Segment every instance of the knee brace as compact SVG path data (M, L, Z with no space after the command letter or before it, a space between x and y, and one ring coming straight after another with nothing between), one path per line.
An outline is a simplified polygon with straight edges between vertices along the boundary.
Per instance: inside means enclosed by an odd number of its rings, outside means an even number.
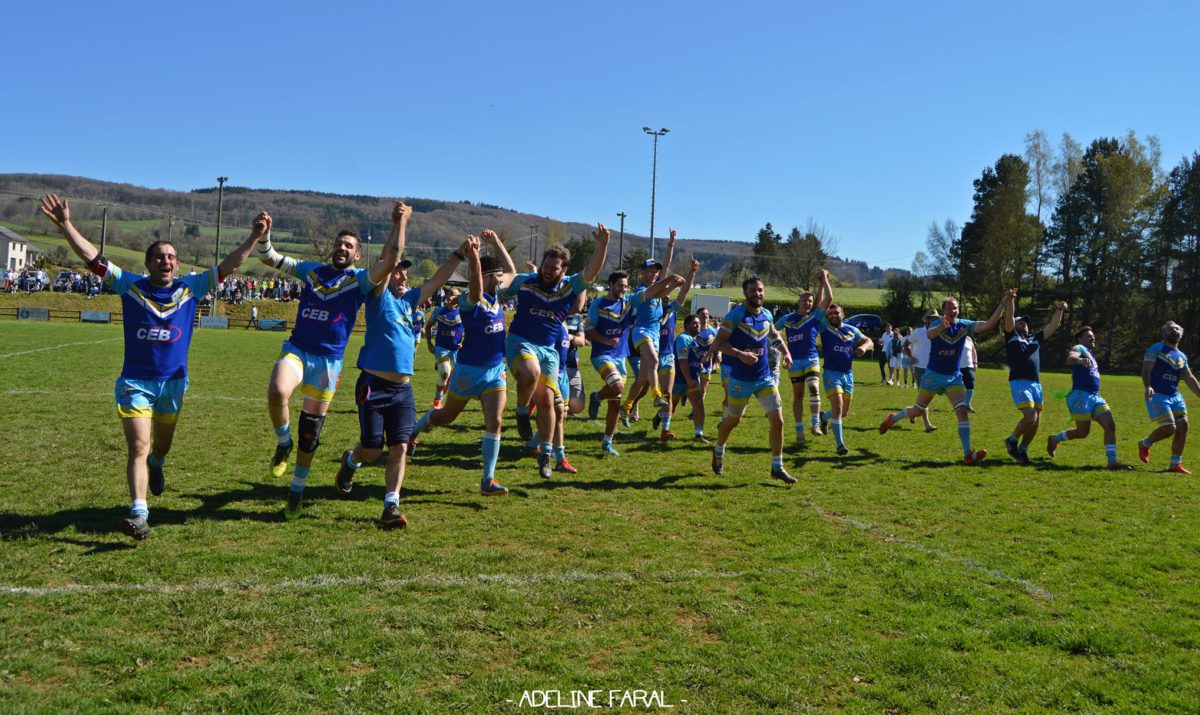
M815 397L819 400L820 386L820 378L816 375L811 375L805 378L805 386L811 391L815 391L816 393Z
M738 406L729 403L724 407L723 416L726 419L740 419L743 415L746 408L745 402Z
M436 367L440 382L444 384L449 381L453 368L452 363L448 360L445 360L437 362Z
M609 386L622 382L622 377L618 370L611 370L603 378L606 385Z
M297 444L300 452L310 453L315 452L320 442L320 434L322 430L325 416L312 414L301 411L298 423L298 437Z

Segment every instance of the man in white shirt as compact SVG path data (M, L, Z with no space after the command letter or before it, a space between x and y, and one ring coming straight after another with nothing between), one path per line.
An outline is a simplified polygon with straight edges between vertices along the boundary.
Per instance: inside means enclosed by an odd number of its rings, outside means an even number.
M910 360L915 381L919 385L928 360L930 348L930 343L926 330L942 318L936 309L932 309L925 314L925 325L911 331L904 349ZM932 432L938 428L930 422L928 414L929 409L922 414L926 432Z
M879 349L875 352L880 365L881 375L881 384L891 384L889 377L890 358L893 331L891 324L886 324L883 329L883 333L878 345Z

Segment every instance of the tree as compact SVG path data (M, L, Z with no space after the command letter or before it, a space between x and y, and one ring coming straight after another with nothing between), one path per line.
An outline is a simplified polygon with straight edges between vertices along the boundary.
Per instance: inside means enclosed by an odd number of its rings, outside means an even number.
M959 268L955 258L955 246L961 238L961 230L954 220L946 219L942 226L933 221L928 230L926 242L927 255L927 270L925 274L936 288L948 291L958 287Z
M920 291L920 281L916 276L899 273L892 273L885 283L886 289L883 296L885 318L894 325L905 325L918 323L923 306L919 309L914 307L913 300Z
M183 235L189 238L200 238L201 233L199 225L195 223L188 223L184 230Z
M53 264L61 267L67 265L70 257L68 250L63 246L55 246L50 253L50 257Z
M564 246L571 252L571 258L568 264L567 273L572 274L578 272L584 268L590 260L596 248L594 240L590 237L586 236L582 236L566 240Z
M1032 286L1032 295L1035 303L1041 274L1041 256L1045 235L1045 227L1042 220L1043 208L1050 202L1053 167L1053 157L1052 150L1045 132L1039 129L1025 135L1025 158L1029 167L1031 183L1029 195L1037 221L1037 245L1033 259Z
M645 262L649 257L648 250L640 246L627 250L621 265L621 269L627 272L632 278L631 283L636 282L639 276L639 272Z
M1162 256L1152 272L1151 288L1155 291L1156 323L1167 317L1193 328L1184 334L1185 352L1195 354L1200 348L1200 334L1195 326L1200 325L1200 152L1184 158L1166 177L1166 187L1161 214L1155 232L1155 251L1150 254Z
M805 230L801 231L798 227L793 227L785 243L778 249L776 258L768 263L765 270L759 273L769 280L797 295L806 291L815 291L817 275L835 251L837 242L824 227L810 217L807 222Z
M783 240L781 236L773 230L772 224L768 222L763 228L758 231L752 251L754 257L752 261L751 266L756 275L769 276L771 261L778 257Z

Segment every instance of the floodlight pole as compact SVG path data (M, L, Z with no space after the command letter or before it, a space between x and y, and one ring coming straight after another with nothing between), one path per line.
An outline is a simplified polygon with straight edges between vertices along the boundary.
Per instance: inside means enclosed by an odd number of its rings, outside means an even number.
M620 219L619 242L619 257L616 269L621 270L623 266L623 260L624 256L623 249L624 222L627 215L625 212L618 212L617 214Z
M655 258L655 217L656 195L656 176L657 154L657 145L659 137L667 134L670 130L666 128L662 128L657 131L653 131L649 126L643 127L643 132L654 137L653 144L652 183L652 195L650 229L650 259Z
M225 182L228 181L228 177L221 176L217 178L219 186L218 191L218 212L216 228L216 239L214 255L214 265L219 265L221 261L220 256L220 240L223 209L223 187ZM213 299L210 308L210 315L215 316L217 311L218 293L218 287L213 285Z

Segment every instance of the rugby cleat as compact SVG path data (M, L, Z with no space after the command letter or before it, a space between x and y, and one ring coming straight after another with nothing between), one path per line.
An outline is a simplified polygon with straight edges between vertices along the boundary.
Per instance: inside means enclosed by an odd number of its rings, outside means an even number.
M602 443L602 457L613 456L620 456L620 454L613 446L611 442L609 443Z
M817 424L811 425L811 433L815 436L824 436L825 432L821 425Z
M1026 452L1022 451L1018 451L1018 463L1022 466L1028 466L1032 463Z
M441 409L443 406L443 401L440 399L434 399L431 404L433 409Z
M339 493L343 495L349 495L352 491L354 483L353 478L356 470L346 465L352 454L352 450L347 450L343 453L338 472L335 478L335 484Z
M1110 471L1129 471L1134 468L1130 465L1119 462L1114 462L1107 465L1107 469Z
M660 432L660 441L664 442L673 440L677 437L672 431L665 429Z
M491 479L486 482L481 484L481 494L487 496L506 496L509 492L509 490L494 479Z
M1167 472L1180 474L1183 475L1190 475L1193 473L1180 463L1172 466L1168 468Z
M837 447L836 452L838 456L846 456L849 452L848 448L843 445Z
M660 396L655 399L655 406L659 408L665 408L669 407L669 402L667 398L663 396Z
M630 418L630 413L626 408L622 407L619 414L619 421L622 426L627 429L631 429Z
M1054 459L1058 445L1054 440L1053 434L1047 438L1047 442L1046 449L1048 455Z
M402 528L406 527L408 523L406 517L400 512L399 505L395 503L385 503L380 519L381 525L386 528Z
M657 431L662 422L662 417L661 413L656 413L652 421L652 430Z
M1150 447L1140 440L1138 442L1138 456L1141 461L1148 464L1150 460Z
M533 430L529 413L523 415L518 412L515 417L519 436L522 442L527 442L533 437Z
M292 521L298 518L302 512L303 496L303 492L290 491L284 511L284 516L287 521Z
M411 457L415 456L417 449L419 445L419 440L415 437L411 436L406 446L406 456Z
M710 440L703 434L693 435L693 441L698 442L702 444L710 444Z
M829 429L829 420L825 418L823 413L820 418L819 425L819 429L822 435L823 434L827 433Z
M712 457L712 471L719 476L723 475L723 455L718 455L715 450Z
M1018 442L1010 438L1006 438L1004 441L1005 447L1008 454L1014 461L1021 463L1021 454L1018 448Z
M272 462L271 472L274 477L281 477L286 473L288 464L288 458L294 446L294 441L290 441L284 445L277 445L277 447Z
M964 463L967 465L977 465L987 456L988 452L985 450L977 450L964 457Z
M893 419L893 415L889 415L879 426L878 430L881 435L887 433L895 424L895 420Z
M162 494L165 488L165 477L162 466L156 467L147 463L148 473L148 484L149 490L154 496L158 496Z
M636 404L630 411L629 415L629 419L635 422L640 421L640 413L639 408Z
M592 392L589 396L588 405L588 414L590 420L597 420L600 406L600 400L596 392Z
M938 427L934 425L930 425L925 428L925 433L930 433L934 432L938 430Z
M797 480L788 473L785 469L781 468L775 469L774 467L771 472L771 478L782 481L784 484L793 485L797 483Z
M122 520L119 525L120 530L126 535L138 541L148 539L150 528L146 518L139 515L130 515Z
M538 467L540 476L544 479L549 479L552 475L551 455L539 453L538 458Z
M554 467L554 471L563 473L574 474L578 474L578 469L571 465L567 459L563 459Z

